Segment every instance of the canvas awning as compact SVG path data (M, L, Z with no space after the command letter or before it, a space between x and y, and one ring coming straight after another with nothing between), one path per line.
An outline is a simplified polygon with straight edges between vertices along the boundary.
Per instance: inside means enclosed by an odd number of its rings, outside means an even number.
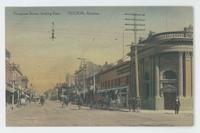
M105 89L97 90L98 93L106 92L110 91L114 91L118 92L119 90L128 89L128 86L124 86L122 87L118 87L109 89Z
M11 93L15 92L16 90L15 88L13 91L13 88L9 86L6 86L6 91L10 92Z

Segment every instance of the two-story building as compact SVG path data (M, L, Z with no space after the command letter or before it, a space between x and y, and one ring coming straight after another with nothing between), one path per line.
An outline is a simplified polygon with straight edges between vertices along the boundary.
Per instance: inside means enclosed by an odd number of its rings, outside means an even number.
M120 103L117 103L122 107L126 107L128 104L129 85L130 75L130 61L124 61L120 60L116 65L113 65L101 71L97 74L98 80L97 79L98 88L97 93L103 95L101 96L109 97L110 101L119 99Z

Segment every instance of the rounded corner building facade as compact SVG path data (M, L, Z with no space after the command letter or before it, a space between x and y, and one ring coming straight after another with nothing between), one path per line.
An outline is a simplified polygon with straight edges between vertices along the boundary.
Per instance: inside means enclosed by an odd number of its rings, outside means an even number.
M179 97L181 103L180 110L193 110L193 94L192 77L193 79L192 71L193 57L192 59L193 53L193 29L191 25L182 31L166 32L156 34L152 35L151 33L147 39L139 42L139 44L143 44L143 46L137 48L138 56L138 65L139 87L139 94L141 101L141 108L144 109L167 110L170 110L174 108L174 103L176 98ZM130 86L130 92L132 92L134 97L136 91L135 78L135 68L134 59L135 61L134 47L132 47L130 55L131 57L131 76L132 82Z

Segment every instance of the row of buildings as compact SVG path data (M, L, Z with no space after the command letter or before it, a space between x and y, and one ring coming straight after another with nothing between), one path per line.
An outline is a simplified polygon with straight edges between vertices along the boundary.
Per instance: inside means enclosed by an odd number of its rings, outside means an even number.
M71 94L75 94L77 93L75 87L75 83L74 76L69 74L66 74L65 81L66 82L58 83L54 86L54 88L47 90L44 92L45 97L50 100L63 100L61 99L67 95Z
M22 98L27 100L34 96L35 95L35 91L33 90L32 85L29 85L29 81L27 77L27 76L24 75L20 69L20 66L18 64L12 63L11 62L11 56L10 52L6 49L6 105L11 104L20 104Z
M91 94L100 95L106 98L110 98L110 101L117 100L121 107L127 107L129 98L135 97L140 98L140 104L142 109L165 110L169 110L174 108L174 102L177 97L180 99L181 105L180 110L193 110L193 88L192 84L193 78L193 64L193 30L192 26L188 26L181 31L164 32L155 34L151 32L147 38L139 41L137 45L142 47L137 47L137 58L135 58L135 46L133 45L131 46L131 50L128 54L129 58L128 60L120 59L117 63L113 64L108 64L107 62L103 65L97 65L91 62L83 62L79 69L73 74L74 82L71 93L75 93L79 95L82 95L86 102L90 100ZM136 78L135 59L139 60L138 61L138 86L139 90L137 90L136 83ZM59 88L63 88L62 86Z

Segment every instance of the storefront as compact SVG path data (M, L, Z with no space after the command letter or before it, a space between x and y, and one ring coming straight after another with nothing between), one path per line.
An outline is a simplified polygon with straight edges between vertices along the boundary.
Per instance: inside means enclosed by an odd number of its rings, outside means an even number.
M98 94L104 97L106 98L104 99L109 99L109 102L112 104L113 103L117 104L118 107L127 107L128 105L128 86L124 86L124 87L115 88L102 90L98 90L97 93Z

